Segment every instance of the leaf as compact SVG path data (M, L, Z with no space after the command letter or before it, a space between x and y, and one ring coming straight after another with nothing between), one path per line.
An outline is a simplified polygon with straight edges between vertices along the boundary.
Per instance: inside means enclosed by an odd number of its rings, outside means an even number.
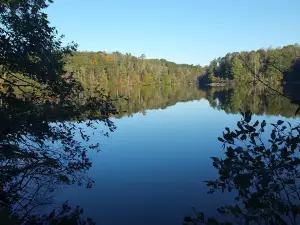
M184 218L184 222L189 222L187 223L193 222L193 219L191 217L187 216Z
M221 142L225 142L224 139L223 139L220 137L218 137L218 140Z
M243 148L239 146L240 147L235 148L235 152L239 154L243 152Z
M226 212L226 211L222 206L221 208L217 208L217 210L219 213L224 215Z
M230 158L234 157L235 156L235 152L232 147L228 147L227 150L226 155Z
M250 187L251 183L251 179L250 181L251 176L248 174L239 174L241 175L237 175L234 180L234 183L241 187L242 189L246 189Z
M273 141L276 137L275 130L273 130L271 134L271 137Z
M69 183L70 182L70 178L69 180L68 176L64 175L61 175L58 177L61 182L64 182Z
M254 134L251 134L251 138L250 138L252 143L255 145L256 145L255 136Z
M200 212L198 216L198 218L200 221L204 221L204 213L202 212Z
M238 214L242 214L242 212L239 206L237 205L235 205L233 209L234 213Z
M218 164L222 163L221 162L219 158L215 157L211 157L211 159L214 159L212 160Z
M241 139L242 141L247 139L247 137L244 133L241 137Z
M219 169L219 167L217 163L215 162L213 162L213 166L217 169Z
M277 152L278 151L278 147L274 142L272 145L272 152Z
M254 124L253 127L256 127L259 123L258 119Z
M282 125L284 122L285 121L279 120L277 122L278 125Z
M240 122L238 122L237 125L241 130L244 130Z

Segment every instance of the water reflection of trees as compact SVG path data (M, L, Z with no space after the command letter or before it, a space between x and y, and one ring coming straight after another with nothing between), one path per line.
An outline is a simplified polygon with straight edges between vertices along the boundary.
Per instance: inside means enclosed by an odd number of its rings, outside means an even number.
M87 155L87 151L91 149L95 150L99 150L99 144L90 144L87 129L95 129L99 122L106 124L111 131L115 129L114 125L109 119L110 115L116 113L115 109L108 99L103 96L96 99L94 97L86 98L84 103L72 100L56 101L46 101L36 98L34 102L25 98L12 98L6 96L1 98L0 119L1 126L0 131L0 164L1 170L0 179L1 183L0 188L0 209L1 223L8 224L26 224L34 220L39 221L38 224L49 221L49 223L55 221L58 223L63 220L76 220L80 221L81 210L78 208L71 208L65 203L59 211L50 213L49 215L33 217L39 211L34 211L42 206L52 203L54 192L59 185L65 185L76 184L91 187L93 182L87 175L86 172L91 166L91 162ZM76 119L76 123L67 122ZM83 123L85 126L78 126ZM82 223L87 222L82 219Z
M164 109L170 106L174 105L179 102L183 102L195 100L199 100L205 97L205 92L199 90L193 85L179 85L177 86L163 85L144 86L118 87L112 87L106 90L106 94L110 95L114 99L120 96L123 98L118 98L118 100L114 102L115 107L120 113L119 117L126 116L124 115L131 116L135 113L142 112L146 110L153 109Z
M192 101L193 100L207 99L212 107L219 110L223 110L228 113L237 114L240 108L244 110L249 110L254 113L260 115L266 114L269 115L281 115L287 117L294 117L298 105L291 103L290 99L280 98L269 91L266 87L257 85L253 86L249 85L240 86L215 88L205 87L197 88L193 85L180 85L176 86L164 85L160 85L156 86L151 86L111 87L105 90L106 94L116 98L120 96L124 96L113 103L120 112L119 118L125 115L131 115L135 113L151 109L165 108L174 105L178 102ZM297 88L277 87L286 93L296 96L298 92Z
M98 92L85 90L77 95L72 101L76 102L81 105L86 104L86 99L93 97L97 102L103 94L113 99L113 103L119 113L116 117L131 116L136 113L154 109L164 109L177 103L203 99L207 99L212 107L219 110L223 110L228 113L237 114L240 108L244 110L249 110L258 115L281 115L287 117L294 117L298 105L291 103L290 99L278 98L267 89L261 86L243 86L211 88L207 87L196 88L192 83L191 85L178 85L173 86L169 85L137 86L131 86L127 87L123 86L113 86L104 90L100 96ZM67 113L61 113L58 109L53 109L51 114L52 116L51 120L71 120L75 121L79 120L83 120L87 117L91 118L92 114L90 109L87 106L86 109L81 111L81 114L74 115ZM289 88L277 87L290 95L297 96L298 91L296 87ZM99 119L99 112L94 112L93 119Z
M211 88L206 90L207 95L206 96L212 107L221 110L223 110L228 113L239 113L239 109L249 110L255 114L261 115L265 114L270 115L281 115L287 117L294 117L297 109L297 105L292 103L289 99L285 98L280 98L264 86L251 86L247 85L245 86L241 85L239 86L231 87L215 88ZM295 88L293 89L279 86L278 89L280 89L297 97L298 90Z
M230 88L199 90L192 85L172 86L165 85L163 86L147 86L120 88L113 87L100 93L92 93L82 92L62 101L42 100L36 97L36 101L14 98L6 96L2 100L0 114L1 129L0 146L1 174L0 201L1 217L9 221L25 222L33 219L34 211L40 206L52 203L52 199L55 189L60 185L78 184L90 187L93 182L86 176L86 172L91 166L91 162L86 153L90 149L98 149L99 145L89 145L89 138L86 134L84 129L79 127L77 123L83 123L92 129L96 126L95 121L104 122L113 132L115 128L109 117L119 112L118 117L129 115L149 109L165 108L180 102L207 98L213 108L224 110L229 113L238 113L238 107L240 103L244 109L249 109L257 114L264 114L294 116L293 111L297 108L293 104L273 96L261 87L240 87ZM72 209L64 204L62 216L58 210L54 216L36 217L36 220L45 220L50 218L58 220L76 218L80 220L80 209ZM111 98L115 99L112 106Z

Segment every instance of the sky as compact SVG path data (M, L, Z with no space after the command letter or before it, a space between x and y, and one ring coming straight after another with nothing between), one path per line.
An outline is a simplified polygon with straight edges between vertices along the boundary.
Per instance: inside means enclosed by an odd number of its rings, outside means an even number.
M223 56L227 53L250 50L256 50L260 48L279 47L290 44L300 43L300 0L166 0L55 0L47 10L51 25L56 27L60 34L65 34L64 43L74 41L79 45L78 50L87 51L99 51L129 53L136 56L145 54L147 58L163 58L177 63L181 63L206 65L215 58Z

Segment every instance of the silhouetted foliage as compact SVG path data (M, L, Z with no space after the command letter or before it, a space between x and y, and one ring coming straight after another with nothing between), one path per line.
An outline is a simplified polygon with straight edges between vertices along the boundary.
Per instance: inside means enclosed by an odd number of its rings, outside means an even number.
M21 218L16 215L13 216L4 211L1 211L0 218L1 216L1 223L9 225L13 224L36 225L44 224L47 225L66 225L70 224L83 225L93 225L97 224L90 218L84 219L82 219L83 211L83 209L78 206L77 207L73 207L69 206L68 202L65 202L60 208L54 209L49 213L44 215L34 215L32 216L28 215L28 217L23 217Z
M64 205L61 212L42 217L32 217L37 207L47 204L51 204L54 191L58 185L76 184L91 187L93 182L85 173L91 166L91 162L87 155L88 150L99 150L99 143L89 144L89 137L86 133L86 129L97 129L97 123L104 123L110 131L114 131L115 127L108 117L118 114L109 97L105 95L98 89L94 90L97 96L88 95L83 98L77 98L78 94L83 90L81 84L74 79L73 74L65 74L65 58L76 49L76 45L62 46L61 39L54 28L49 26L49 22L44 11L52 1L42 0L22 0L18 1L1 1L0 6L0 78L1 82L0 93L0 166L1 170L0 179L0 206L1 224L4 219L14 224L62 224L68 220L76 219L80 225L86 222L80 219L82 213L78 208L72 209ZM76 124L71 121L76 120Z
M44 13L44 9L53 1L42 0L23 0L19 1L6 3L0 3L1 12L0 17L1 28L0 29L0 67L1 79L7 87L14 86L24 92L23 87L38 87L31 82L32 80L42 85L44 90L47 87L61 95L66 87L68 90L73 82L68 82L60 76L64 73L65 57L77 48L75 44L62 47L61 36L58 36L55 28L51 27L47 19L47 14Z
M299 156L300 144L300 125L292 126L290 123L278 120L276 124L267 125L266 121L259 122L259 121L252 122L250 112L242 113L243 119L237 123L237 128L233 130L226 128L222 136L217 139L223 143L223 148L225 151L225 158L212 157L213 165L219 172L219 178L216 180L205 181L210 188L209 193L211 194L218 190L223 192L231 192L234 197L236 204L222 206L218 210L219 213L231 217L230 222L222 223L213 218L205 218L203 213L197 213L195 217L187 217L184 222L199 224L235 224L233 223L246 224L252 223L259 224L297 224L297 219L300 212L299 199L300 201L299 188L299 182L300 174L299 170L300 160ZM270 136L267 138L265 134L270 127L271 126Z

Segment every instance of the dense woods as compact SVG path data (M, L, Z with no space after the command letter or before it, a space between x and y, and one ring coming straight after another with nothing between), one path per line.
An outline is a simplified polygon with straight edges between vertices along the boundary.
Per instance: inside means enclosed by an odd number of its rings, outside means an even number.
M68 74L74 74L83 85L86 88L91 88L97 86L105 87L109 84L116 85L140 85L163 84L170 84L196 82L198 76L204 72L203 67L184 64L178 64L162 59L146 59L145 54L138 57L133 56L130 54L122 54L118 52L111 53L101 52L75 52L72 57L68 57L65 68Z
M287 82L300 82L300 46L297 44L293 45L289 45L281 48L273 49L261 49L254 51L246 52L248 51L229 53L224 57L220 57L211 61L203 76L199 77L199 81L204 83L221 82L233 80L238 81L249 81L253 80L253 74L265 81L274 83Z
M69 75L73 74L86 89L92 89L99 86L105 88L113 86L151 85L155 84L172 85L182 83L189 83L197 81L203 84L234 81L239 82L246 82L254 80L254 74L261 79L270 83L291 83L300 82L300 46L296 44L274 49L261 49L254 51L235 52L226 54L226 56L212 60L208 66L202 67L199 65L177 64L163 59L146 59L145 54L138 57L133 56L130 54L122 54L119 52L108 53L104 52L76 52L71 56L67 56L65 69Z
M276 49L260 49L256 51L227 53L226 56L215 59L207 66L179 64L162 59L146 59L145 54L138 57L132 56L130 53L122 54L118 52L109 53L103 52L73 52L72 55L66 55L62 60L65 62L64 67L64 75L61 77L71 77L78 81L85 91L90 93L100 89L109 89L120 86L127 86L172 85L172 86L198 82L201 84L216 83L225 83L230 82L234 84L239 84L255 80L255 76L269 83L295 83L300 82L300 46L296 44ZM24 79L24 76L16 73L15 75ZM13 76L7 76L7 79L13 79ZM18 80L19 84L24 85L22 81ZM20 91L16 88L16 92ZM33 82L25 77L27 80Z

